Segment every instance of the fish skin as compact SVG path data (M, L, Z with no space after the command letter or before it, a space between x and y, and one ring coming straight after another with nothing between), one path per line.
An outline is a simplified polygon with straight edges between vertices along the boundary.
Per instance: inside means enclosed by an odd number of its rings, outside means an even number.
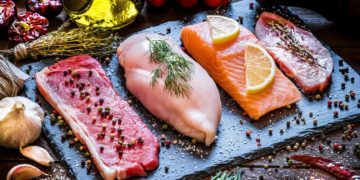
M200 23L184 27L181 33L181 39L187 52L201 65L206 69L215 82L223 88L246 112L249 116L255 120L257 120L267 113L276 109L287 106L300 100L301 98L301 94L295 86L281 71L277 69L272 84L263 91L255 94L247 93L246 88L244 54L245 44L249 42L257 43L258 41L254 34L241 25L240 28L240 33L238 37L232 41L224 44L214 45L212 42L210 34L209 26L207 22L202 22Z
M297 85L301 88L304 93L311 94L318 92L323 92L330 85L333 68L333 61L329 52L316 38L311 32L301 29L291 22L275 14L268 12L263 12L260 16L256 24L255 31L256 36L263 42L264 46L277 63L282 71L289 77L294 80ZM294 36L300 44L311 52L318 62L322 67L315 65L311 65L303 60L303 59L294 55L284 47L276 43L281 42L281 41L278 35L273 32L268 24L271 21L284 23L292 31Z
M122 42L117 51L120 65L124 68L125 72L126 84L127 89L136 97L140 100L143 105L155 116L161 120L173 126L176 130L185 135L197 139L197 141L202 142L209 146L215 139L218 125L221 118L221 103L219 93L215 83L210 77L205 70L190 57L169 37L153 34L144 33L133 35ZM194 70L189 84L192 88L188 97L178 96L172 95L164 89L166 75L167 71L163 67L164 76L158 79L154 86L151 85L151 72L159 65L150 61L149 42L147 38L160 40L159 39L165 40L172 48L176 52L194 64Z

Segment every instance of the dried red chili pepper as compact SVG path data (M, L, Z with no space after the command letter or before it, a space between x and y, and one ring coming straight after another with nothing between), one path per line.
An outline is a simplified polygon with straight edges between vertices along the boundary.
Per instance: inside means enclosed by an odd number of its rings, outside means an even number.
M344 166L340 163L327 159L321 157L317 157L308 155L294 155L289 158L309 165L310 165L321 169L326 171L326 172L330 173L340 180L350 180L358 178L360 178L360 176L358 176L352 171Z
M28 42L36 39L47 32L47 28L49 24L48 20L44 17L38 14L38 13L27 12L25 13L20 15L19 14L17 19L12 23L8 31L9 33L9 39L16 42Z
M7 27L14 19L16 12L15 3L10 0L0 0L0 29L4 27Z
M25 6L28 11L30 11L38 13L43 16L48 17L55 17L59 14L60 14L63 8L63 4L61 0L28 0L25 2Z

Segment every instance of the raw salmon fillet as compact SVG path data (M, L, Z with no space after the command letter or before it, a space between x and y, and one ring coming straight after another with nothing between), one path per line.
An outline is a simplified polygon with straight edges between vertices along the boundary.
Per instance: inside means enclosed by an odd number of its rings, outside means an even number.
M265 47L284 73L295 81L297 85L301 88L304 93L314 93L318 91L322 92L327 88L331 81L331 76L333 68L333 61L329 52L316 38L311 32L301 29L289 21L275 14L267 12L263 12L260 16L256 24L255 33L258 38L265 44ZM284 29L288 36L284 36L280 28Z
M154 170L158 165L158 161L159 145L156 137L146 126L134 110L129 105L126 101L122 99L114 89L101 66L97 60L87 55L78 55L58 62L51 66L45 68L40 72L35 75L37 86L40 92L45 98L60 114L66 120L76 136L82 143L86 145L92 156L94 163L104 179L122 179L134 176L146 176L146 170Z
M188 26L183 28L181 34L181 39L185 48L196 61L206 69L212 78L245 110L250 117L256 120L270 111L283 107L301 100L301 94L289 79L282 74L277 68L275 77L271 85L263 91L255 94L250 94L246 92L246 90L244 56L244 45L248 42L258 42L257 38L250 31L243 27L241 27L239 36L234 41L223 44L216 45L212 44L208 22L204 22Z

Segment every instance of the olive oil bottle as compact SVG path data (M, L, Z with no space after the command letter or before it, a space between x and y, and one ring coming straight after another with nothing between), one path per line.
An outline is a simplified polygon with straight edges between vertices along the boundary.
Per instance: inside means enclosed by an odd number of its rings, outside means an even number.
M87 26L98 27L106 29L110 29L114 30L119 29L133 22L137 16L140 12L144 4L144 0L64 0L65 9L71 19L81 26Z

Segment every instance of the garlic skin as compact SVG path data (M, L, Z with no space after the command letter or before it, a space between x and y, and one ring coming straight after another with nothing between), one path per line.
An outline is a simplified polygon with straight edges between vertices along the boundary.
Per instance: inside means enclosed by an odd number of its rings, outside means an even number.
M25 164L21 164L14 167L9 171L7 175L6 180L18 180L33 179L39 177L43 175L48 175L39 169L31 165Z
M44 119L44 113L41 107L36 103L24 97L18 97L9 97L5 98L0 101L0 145L9 148L18 148L29 144L34 142L40 135L42 127L42 123Z
M44 148L37 146L28 146L24 148L22 147L20 147L20 153L24 156L42 165L46 166L50 166L54 161L54 160L50 155Z

